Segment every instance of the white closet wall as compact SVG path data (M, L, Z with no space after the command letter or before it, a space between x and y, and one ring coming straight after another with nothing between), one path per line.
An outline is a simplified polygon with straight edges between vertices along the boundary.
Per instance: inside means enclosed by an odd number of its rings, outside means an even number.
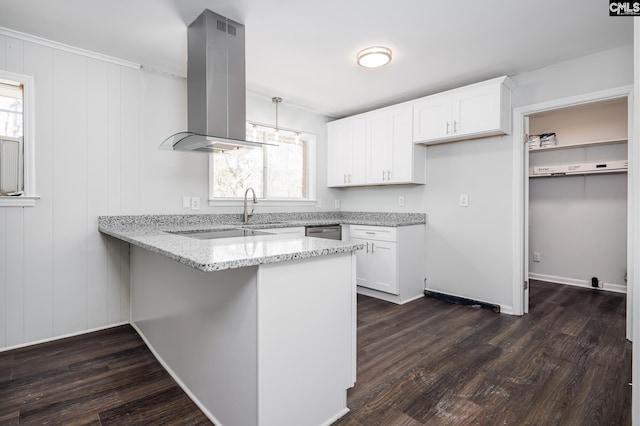
M531 278L576 285L591 286L591 277L596 276L604 283L604 288L616 291L626 291L624 279L627 261L627 173L534 178L529 180L530 188L530 249L529 269ZM530 119L530 134L557 132L558 144L567 145L604 140L627 139L627 99L613 101L578 107L541 114ZM554 151L530 153L530 166L590 162L627 158L627 143L565 149ZM540 253L540 262L533 262L534 252Z

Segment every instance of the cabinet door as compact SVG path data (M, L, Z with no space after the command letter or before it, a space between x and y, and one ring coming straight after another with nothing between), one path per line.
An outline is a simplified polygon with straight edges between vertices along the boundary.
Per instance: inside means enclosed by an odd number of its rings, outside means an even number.
M365 250L360 250L356 252L356 283L360 286L397 295L399 294L397 279L396 246L395 242L380 241L352 238L352 242L365 244Z
M349 157L350 171L349 170L348 183L351 185L363 185L366 181L366 119L362 116L352 119L352 130L351 149Z
M343 165L341 162L340 151L344 149L345 141L347 139L345 121L336 121L327 124L328 138L327 171L327 183L328 187L343 186L346 177L344 175Z
M365 120L362 116L335 121L328 124L328 186L343 186L356 185L365 183L365 153L366 133Z
M413 127L413 138L414 142L419 142L443 138L451 136L453 131L452 124L452 96L449 92L444 94L429 96L413 104L413 114L414 118Z
M493 84L468 88L455 92L453 96L453 131L455 135L480 134L500 128L500 85Z
M412 117L413 108L409 105L392 109L390 115L392 139L392 164L390 169L387 174L387 181L391 183L408 182L413 181L413 159L414 145L412 135Z
M367 115L367 147L366 164L367 176L366 181L371 184L384 183L388 180L388 175L392 167L393 143L393 137L391 116L387 109L376 113L371 113Z

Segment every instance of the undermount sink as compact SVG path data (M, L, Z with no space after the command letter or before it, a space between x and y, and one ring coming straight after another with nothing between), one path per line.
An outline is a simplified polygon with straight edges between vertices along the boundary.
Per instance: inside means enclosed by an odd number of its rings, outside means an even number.
M180 231L168 232L172 234L181 235L186 237L205 240L210 239L230 238L239 237L244 237L260 235L269 235L269 232L260 231L249 229L228 229L224 230L209 230L187 231Z

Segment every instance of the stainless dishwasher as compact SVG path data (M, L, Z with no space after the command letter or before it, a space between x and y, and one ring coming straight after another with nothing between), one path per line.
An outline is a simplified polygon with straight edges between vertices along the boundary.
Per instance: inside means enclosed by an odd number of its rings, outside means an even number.
M328 239L341 240L341 225L321 225L319 226L309 226L305 227L305 235L309 237L322 238Z

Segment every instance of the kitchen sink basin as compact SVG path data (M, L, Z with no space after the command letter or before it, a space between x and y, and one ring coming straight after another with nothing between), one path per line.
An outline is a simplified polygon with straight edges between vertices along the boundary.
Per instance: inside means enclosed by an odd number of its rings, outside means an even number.
M270 235L270 232L259 231L251 229L228 229L224 230L209 230L187 231L182 231L168 232L172 234L181 235L186 237L205 240L210 239L232 238L237 237L244 237L260 235Z

